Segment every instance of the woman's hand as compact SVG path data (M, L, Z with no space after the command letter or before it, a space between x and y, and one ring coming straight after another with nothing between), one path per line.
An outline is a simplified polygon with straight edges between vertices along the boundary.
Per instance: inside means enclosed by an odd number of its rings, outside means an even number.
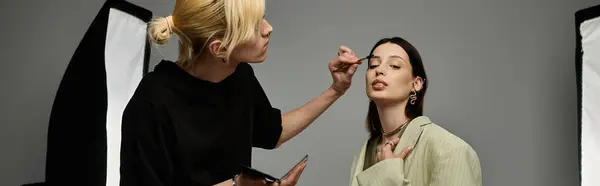
M387 159L394 158L400 158L404 160L409 153L412 149L412 145L405 148L398 154L397 155L393 154L393 152L400 140L399 138L396 138L392 140L385 143L382 148L378 148L382 150L378 150L376 157L377 162L380 162Z
M329 62L329 69L333 79L333 83L331 87L334 90L339 94L342 94L346 92L350 86L352 81L352 78L358 67L358 59L355 55L352 50L344 46L340 46L338 54L334 59ZM350 65L347 69L343 67Z

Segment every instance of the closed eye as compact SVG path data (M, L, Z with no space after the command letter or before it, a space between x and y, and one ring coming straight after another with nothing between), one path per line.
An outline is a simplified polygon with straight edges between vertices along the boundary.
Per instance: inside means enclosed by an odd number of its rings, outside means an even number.
M400 69L401 67L397 65L392 65L390 66L394 69Z
M376 65L371 65L370 64L369 69L374 69L378 66Z

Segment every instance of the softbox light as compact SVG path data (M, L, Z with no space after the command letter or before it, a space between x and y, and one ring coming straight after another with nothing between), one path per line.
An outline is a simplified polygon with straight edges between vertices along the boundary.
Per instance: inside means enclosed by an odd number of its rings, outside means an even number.
M83 38L75 51L69 63L58 88L50 115L47 142L46 171L46 185L118 186L119 180L121 125L121 116L125 106L135 90L143 75L147 73L150 54L150 47L147 37L147 22L152 18L152 12L148 10L123 0L108 0L104 4L86 32Z
M600 5L580 10L575 13L576 23L576 57L578 104L578 127L579 149L580 181L582 186L597 186L600 182Z

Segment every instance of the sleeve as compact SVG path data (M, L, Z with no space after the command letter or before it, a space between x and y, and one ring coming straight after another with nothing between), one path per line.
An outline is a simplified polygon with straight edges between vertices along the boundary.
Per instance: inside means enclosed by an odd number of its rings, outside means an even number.
M471 148L467 148L463 146L463 147L453 149L440 158L434 165L430 184L433 186L482 186L480 164L477 155Z
M251 78L250 87L252 97L253 119L253 123L254 123L252 132L253 147L256 147L266 149L274 149L278 142L282 132L282 116L280 110L272 107L268 98L258 80L250 67L250 80Z
M166 116L158 112L153 105L132 99L124 111L122 119L121 171L121 181L120 186L163 186L172 185L173 177L173 165L170 148L172 147L170 137L169 127L167 127Z

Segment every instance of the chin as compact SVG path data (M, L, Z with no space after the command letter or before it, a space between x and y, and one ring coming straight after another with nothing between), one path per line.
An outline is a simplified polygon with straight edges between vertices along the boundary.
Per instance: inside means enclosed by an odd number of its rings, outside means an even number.
M372 91L367 93L367 97L371 100L386 100L386 96L387 97L384 92L378 91Z
M381 91L377 91L369 90L371 91L367 92L367 97L371 100L375 102L376 104L381 105L390 104L398 102L404 99L404 98L396 96L395 94L389 94L389 92Z
M265 52L263 52L262 55L259 56L252 60L249 60L248 63L261 63L265 61L267 57L267 53Z
M263 63L266 59L266 57L263 57L254 59L250 60L247 60L247 63Z
M258 63L256 64L261 63L265 62L264 61L260 61L256 60L258 61L249 61L246 63Z

